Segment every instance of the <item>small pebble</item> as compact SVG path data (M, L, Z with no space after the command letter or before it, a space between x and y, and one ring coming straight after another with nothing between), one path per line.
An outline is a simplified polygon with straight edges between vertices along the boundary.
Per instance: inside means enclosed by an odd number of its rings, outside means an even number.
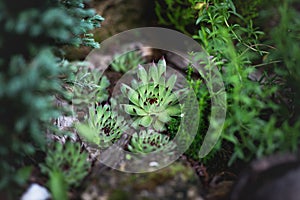
M149 166L152 167L158 167L159 165L159 163L154 161L153 161L149 163Z
M46 188L39 185L35 183L31 185L26 192L22 195L21 200L45 200L50 199L51 195L50 194Z

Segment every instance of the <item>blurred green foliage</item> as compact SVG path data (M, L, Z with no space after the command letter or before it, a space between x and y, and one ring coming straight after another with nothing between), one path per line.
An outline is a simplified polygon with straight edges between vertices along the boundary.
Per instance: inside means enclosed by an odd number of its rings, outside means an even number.
M62 86L66 81L58 77L64 74L67 78L71 73L69 67L64 67L62 58L57 57L60 53L59 48L63 45L73 45L77 46L84 45L95 47L99 46L93 39L89 31L99 26L103 18L96 14L94 10L88 9L84 9L84 0L49 0L43 1L35 0L29 1L5 0L0 2L0 98L0 142L1 140L0 153L1 160L0 167L0 191L8 198L18 195L15 191L15 187L26 181L19 181L28 177L28 173L18 173L18 170L22 170L28 163L28 156L33 155L36 150L45 150L45 134L47 130L53 130L56 128L51 124L51 119L58 117L61 111L55 106L54 95L58 95L62 97L67 97ZM24 176L18 175L25 174Z
M139 52L135 51L132 51L122 55L117 55L116 57L111 64L112 69L117 72L125 73L135 68L140 64L144 64L145 62Z
M297 66L299 55L299 13L296 9L296 1L289 0L281 1L274 0L269 3L258 1L251 1L247 7L244 1L234 0L219 1L219 0L210 1L202 0L177 1L166 0L162 2L157 1L156 12L161 23L177 29L191 36L199 42L222 74L227 94L227 114L223 131L220 142L233 145L233 152L227 163L231 164L238 159L246 161L279 151L296 151L299 147L299 104L297 100L299 96L299 70ZM268 16L262 31L256 27L260 19L260 12L265 14L261 16ZM194 159L197 148L192 146L187 152ZM211 61L204 63L210 59L204 59L203 65L210 65ZM222 145L216 145L215 150L220 151ZM195 140L202 138L198 135ZM166 12L161 11L166 8ZM185 22L181 23L184 18Z
M73 86L72 104L78 107L83 106L97 102L100 103L100 102L104 102L108 100L108 93L107 88L110 84L110 83L106 76L102 76L102 72L100 70L94 69L89 69L86 67L82 67L84 68L80 68L76 74L76 78L73 83L74 87Z
M187 80L189 85L191 89L193 89L197 98L199 107L199 116L200 114L198 129L197 134L196 134L194 139L189 148L185 153L189 157L195 160L199 160L199 153L198 155L199 148L199 144L202 144L203 142L204 137L203 133L206 133L208 129L210 113L210 107L211 105L209 93L207 88L203 80L199 79L194 79L192 78L193 68L190 66L188 66L187 73ZM206 159L210 157L215 154L214 153L210 153L205 159Z
M51 178L52 173L61 173L64 183L66 183L67 187L73 186L78 187L83 179L88 173L91 164L87 161L88 153L83 151L79 143L73 143L68 141L64 145L58 142L54 142L52 146L47 149L47 155L45 159L45 163L40 164L41 169L42 173L47 175Z
M67 193L68 189L67 185L63 176L63 172L59 171L50 171L49 178L49 183L48 183L52 196L53 200L66 200L68 199L68 195Z

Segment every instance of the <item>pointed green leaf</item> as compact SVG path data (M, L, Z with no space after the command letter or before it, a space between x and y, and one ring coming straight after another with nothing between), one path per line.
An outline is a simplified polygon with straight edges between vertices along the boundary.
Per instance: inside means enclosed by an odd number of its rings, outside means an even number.
M103 89L104 88L108 87L110 84L110 83L107 77L105 76L104 76L101 78L100 85Z
M180 106L178 105L174 106L168 106L165 111L167 112L169 116L180 116L181 112Z
M120 86L121 91L124 96L127 96L127 88L128 86L122 83L121 88Z
M135 119L131 125L133 128L138 128L140 123L139 123L141 118L136 118L138 119Z
M166 81L164 76L161 76L159 81L159 85L163 87L161 88L165 88L163 89L166 90Z
M158 120L155 120L155 121L153 125L154 129L158 131L161 131L165 130L165 124L162 122Z
M110 106L106 104L102 107L103 106L98 106L96 107L97 115L98 119L97 117L97 121L102 121L104 122L109 118L111 110L110 112Z
M141 107L143 107L144 101L146 100L146 96L145 93L146 95L147 85L143 85L138 88L138 92L140 96L141 100L140 98L140 102L139 102Z
M161 103L162 101L163 103L163 101L166 96L166 88L164 87L165 86L160 84L159 87L159 96L158 94Z
M158 71L156 66L151 66L149 70L150 74L150 76L156 85L157 83L158 85L159 80L159 76Z
M173 93L169 94L171 95L166 95L165 99L163 100L162 105L166 106L175 104L178 100L176 95Z
M165 111L158 114L158 120L164 123L166 123L170 121L171 119L170 115Z
M148 114L147 116L145 116L141 118L139 123L141 123L139 124L145 127L149 127L151 124L153 120Z
M128 97L131 102L138 106L139 106L139 95L135 90L131 89L130 89L128 93Z
M94 119L95 117L95 113L96 115L94 107L90 106L89 109L89 119Z
M137 75L138 73L138 77L142 82L144 84L148 84L148 77L147 73L145 69L142 65L140 65L138 66L138 70Z
M137 90L139 88L139 84L136 79L134 79L131 81L131 85L133 89Z
M174 73L168 80L166 84L166 86L168 90L172 90L176 82L177 78L177 77Z
M50 171L49 175L49 179L48 183L52 196L53 199L59 199L64 200L68 199L68 192L67 194L68 188L68 184L66 184L65 175L62 174L64 173L59 170L52 170L54 171Z
M131 102L138 106L139 106L139 94L134 90L130 87L124 84L122 84L121 89L121 90L123 94L124 95L128 97Z
M165 59L161 59L161 61L160 59L157 65L158 65L158 73L159 77L163 75L162 74L166 72L166 63Z
M123 104L123 105L125 112L131 115L137 115L144 116L148 114L143 110L139 108L138 107L133 105Z
M97 130L93 128L92 129L89 125L81 123L79 123L75 125L76 128L80 136L81 136L87 140L88 142L95 143L94 139L97 134Z

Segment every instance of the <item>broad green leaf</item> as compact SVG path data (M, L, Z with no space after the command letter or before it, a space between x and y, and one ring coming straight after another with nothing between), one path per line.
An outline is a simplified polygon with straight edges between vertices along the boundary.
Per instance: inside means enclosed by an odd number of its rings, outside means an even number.
M110 84L110 83L107 77L105 76L104 75L101 79L100 86L105 88L109 86Z

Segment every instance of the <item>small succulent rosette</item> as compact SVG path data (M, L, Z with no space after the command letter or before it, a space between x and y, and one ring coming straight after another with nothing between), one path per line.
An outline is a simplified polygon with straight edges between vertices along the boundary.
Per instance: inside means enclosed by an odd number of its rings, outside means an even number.
M182 117L182 102L181 100L185 98L188 92L187 88L176 90L173 89L177 79L176 73L167 78L166 67L166 61L163 59L156 64L154 63L150 66L148 72L144 67L139 64L137 71L137 79L133 79L130 86L125 84L121 84L121 91L128 100L127 103L122 104L121 107L125 112L130 115L133 120L132 125L133 128L143 127L152 128L157 131L162 131L166 130L166 124L170 121L172 117Z
M73 93L72 104L76 106L85 106L92 103L101 102L107 101L108 97L108 93L107 88L110 84L110 83L106 76L103 76L103 72L99 70L94 69L90 69L86 66L83 66L76 74L76 79L74 82Z
M82 150L80 143L74 143L69 141L64 144L57 142L53 143L51 147L47 151L47 155L44 163L40 164L41 172L50 176L51 174L57 172L61 173L65 182L70 186L79 186L81 181L88 173L90 166L91 165L87 162L88 154Z
M133 134L129 144L128 145L128 150L133 153L144 154L151 153L157 151L170 152L176 148L176 144L170 140L170 138L166 135L157 132L151 129L146 129L148 130L142 130L142 131L138 133L136 132Z
M141 53L134 51L132 51L125 54L119 55L117 55L113 62L111 64L112 69L117 72L125 73L136 67L140 64L146 63L141 55Z
M111 110L110 105L107 104L103 106L99 106L93 107L92 105L89 109L89 114L86 118L85 123L78 123L76 126L79 134L89 142L96 145L100 148L106 148L110 146L120 138L127 128L126 122L122 116L118 116L116 113Z

